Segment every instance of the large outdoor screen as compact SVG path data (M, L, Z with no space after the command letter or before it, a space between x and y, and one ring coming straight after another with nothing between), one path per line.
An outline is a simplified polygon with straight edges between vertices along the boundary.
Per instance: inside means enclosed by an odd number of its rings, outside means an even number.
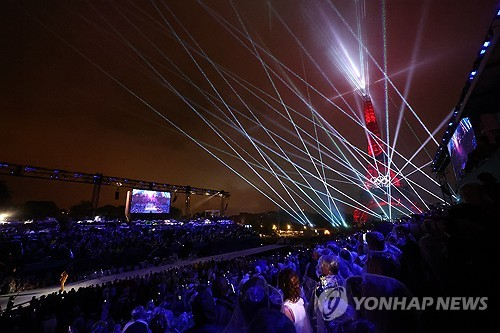
M155 214L162 214L169 213L170 210L171 196L170 192L155 191L149 190L145 190L133 189L131 194L130 203L130 214L147 214L151 213Z
M470 119L466 117L461 120L448 144L448 151L450 155L450 158L456 179L461 179L464 174L464 169L468 159L468 156L477 146L475 134L471 124Z

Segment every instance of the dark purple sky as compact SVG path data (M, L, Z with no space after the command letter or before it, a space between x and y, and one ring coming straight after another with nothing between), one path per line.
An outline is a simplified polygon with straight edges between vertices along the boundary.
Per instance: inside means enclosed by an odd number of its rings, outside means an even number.
M0 107L2 114L0 137L0 161L175 184L229 191L228 214L274 210L281 206L291 210L297 207L310 211L319 209L313 202L318 200L307 187L324 190L325 186L309 174L321 174L332 187L331 195L349 204L356 204L340 192L357 193L357 189L335 170L347 175L350 169L332 157L333 153L351 154L339 139L333 139L311 122L311 108L336 132L361 150L366 151L366 138L362 128L351 119L360 112L361 100L337 67L333 54L343 46L355 63L359 63L356 40L351 32L357 31L354 1L270 0L200 1L63 1L7 0L0 3L1 41ZM395 149L408 159L429 136L420 122L432 133L455 106L498 5L498 0L466 1L412 1L386 0L385 14L379 0L369 1L361 24L369 56L365 58L369 74L370 91L384 137L388 115L390 141L394 139L402 104L404 111ZM4 176L16 204L28 200L54 200L62 209L91 198L92 186ZM379 67L384 68L383 40L386 44L387 74L421 121L416 118L391 86L385 99L383 76ZM435 156L436 146L431 140L412 162L421 167ZM124 196L114 201L114 188L106 188L101 195L101 204L123 204ZM216 199L204 204L199 198L193 201L192 212L221 207ZM439 195L436 185L417 173L412 180ZM363 174L358 152L347 159ZM427 202L437 201L422 190L418 190ZM400 158L394 157L394 164L405 165ZM407 166L403 174L409 173L416 167ZM321 171L322 163L333 170ZM382 17L386 19L384 40ZM175 205L183 209L182 198ZM441 139L442 130L437 132L436 139Z

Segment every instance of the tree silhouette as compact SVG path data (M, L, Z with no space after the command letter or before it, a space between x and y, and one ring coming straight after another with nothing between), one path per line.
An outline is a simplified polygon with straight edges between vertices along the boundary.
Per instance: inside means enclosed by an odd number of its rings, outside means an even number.
M96 215L101 216L108 218L124 218L125 214L125 207L123 206L118 206L118 207L111 205L106 205L101 207L97 208L96 213Z
M70 209L69 209L71 217L76 218L82 218L92 216L93 209L91 201L82 201L78 204L70 207Z
M48 217L52 217L56 218L60 215L60 211L56 204L52 201L28 201L23 205L22 212L23 210L23 215L27 217L27 218L31 218L35 220L42 220Z

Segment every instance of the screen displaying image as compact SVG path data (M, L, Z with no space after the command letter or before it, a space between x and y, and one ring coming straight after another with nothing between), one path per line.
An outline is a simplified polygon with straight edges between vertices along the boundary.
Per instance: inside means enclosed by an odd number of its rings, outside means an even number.
M468 159L468 155L475 149L477 144L475 134L473 129L469 118L463 118L458 125L453 135L448 144L448 151L450 155L450 158L456 179L461 179L463 176L464 169Z
M170 209L171 196L169 192L154 191L150 190L145 190L133 189L131 194L130 205L130 213L135 214L156 213L161 214L169 213Z

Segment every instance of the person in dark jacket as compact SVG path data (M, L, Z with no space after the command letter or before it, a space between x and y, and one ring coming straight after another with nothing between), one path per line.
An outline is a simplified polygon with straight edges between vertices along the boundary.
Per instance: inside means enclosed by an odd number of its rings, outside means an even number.
M225 327L229 322L234 312L236 306L237 300L237 296L232 289L232 287L227 278L222 275L218 275L214 280L212 284L212 293L215 300L215 305L217 316L217 324Z
M191 306L192 310L193 317L195 325L184 332L189 333L218 333L223 331L224 328L225 327L217 324L217 314L215 306L215 302L209 288L205 286L199 287L199 288Z

